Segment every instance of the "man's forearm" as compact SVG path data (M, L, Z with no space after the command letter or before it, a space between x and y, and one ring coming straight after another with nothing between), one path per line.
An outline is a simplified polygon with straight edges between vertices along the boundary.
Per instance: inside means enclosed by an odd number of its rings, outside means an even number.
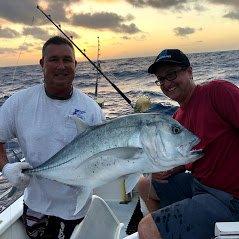
M0 171L2 171L2 169L7 162L8 164L7 156L5 148L5 144L4 143L0 143Z

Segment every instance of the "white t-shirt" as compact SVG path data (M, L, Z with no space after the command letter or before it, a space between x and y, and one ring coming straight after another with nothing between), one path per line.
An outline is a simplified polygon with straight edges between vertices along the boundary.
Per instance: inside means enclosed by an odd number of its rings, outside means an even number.
M74 88L72 97L67 100L54 100L45 95L44 85L37 85L17 92L6 101L0 109L0 142L4 142L17 136L18 141L28 163L34 167L38 166L46 161L67 144L72 141L77 134L76 126L74 121L67 116L71 115L75 115L81 118L82 120L91 125L101 123L104 118L101 109L95 101L79 90ZM77 196L79 192L78 188L70 186L40 177L32 177L30 184L25 190L24 195L24 200L30 209L47 215L51 215L63 218L69 220L80 218L84 216L89 205L90 198L83 209L79 213L74 216Z

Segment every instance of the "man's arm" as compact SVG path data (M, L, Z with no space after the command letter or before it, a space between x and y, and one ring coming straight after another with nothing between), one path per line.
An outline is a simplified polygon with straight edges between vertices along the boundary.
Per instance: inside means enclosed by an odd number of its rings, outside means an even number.
M0 171L2 171L3 167L8 163L7 156L5 148L5 143L0 143Z
M229 124L237 129L239 129L239 109L238 105L239 97L239 88L235 85L229 82L221 81L216 83L214 88L213 89L213 93L211 93L211 98L213 106L214 107L216 111L224 121L229 123Z
M185 172L185 170L186 170L184 165L180 165L182 166L179 166L167 171L157 173L153 173L152 175L152 179L160 181L168 180L166 179L173 175L176 174L183 172Z

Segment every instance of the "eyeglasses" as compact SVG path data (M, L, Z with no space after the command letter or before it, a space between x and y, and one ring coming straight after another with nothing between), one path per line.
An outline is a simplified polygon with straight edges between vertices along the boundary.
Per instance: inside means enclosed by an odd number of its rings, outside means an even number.
M181 68L177 70L171 72L167 74L163 77L161 76L157 76L157 81L156 79L155 83L157 86L162 86L165 82L166 80L171 81L175 80L176 79L179 72L185 70L186 68L184 67L182 68Z

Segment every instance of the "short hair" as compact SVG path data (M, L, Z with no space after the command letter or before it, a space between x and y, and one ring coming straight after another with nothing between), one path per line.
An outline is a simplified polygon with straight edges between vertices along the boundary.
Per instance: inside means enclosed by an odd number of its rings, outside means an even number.
M75 53L74 50L74 48L71 42L67 39L63 37L59 36L54 36L50 38L44 43L42 50L42 56L44 56L46 51L47 46L51 44L60 45L64 44L70 46L73 51L73 53Z

